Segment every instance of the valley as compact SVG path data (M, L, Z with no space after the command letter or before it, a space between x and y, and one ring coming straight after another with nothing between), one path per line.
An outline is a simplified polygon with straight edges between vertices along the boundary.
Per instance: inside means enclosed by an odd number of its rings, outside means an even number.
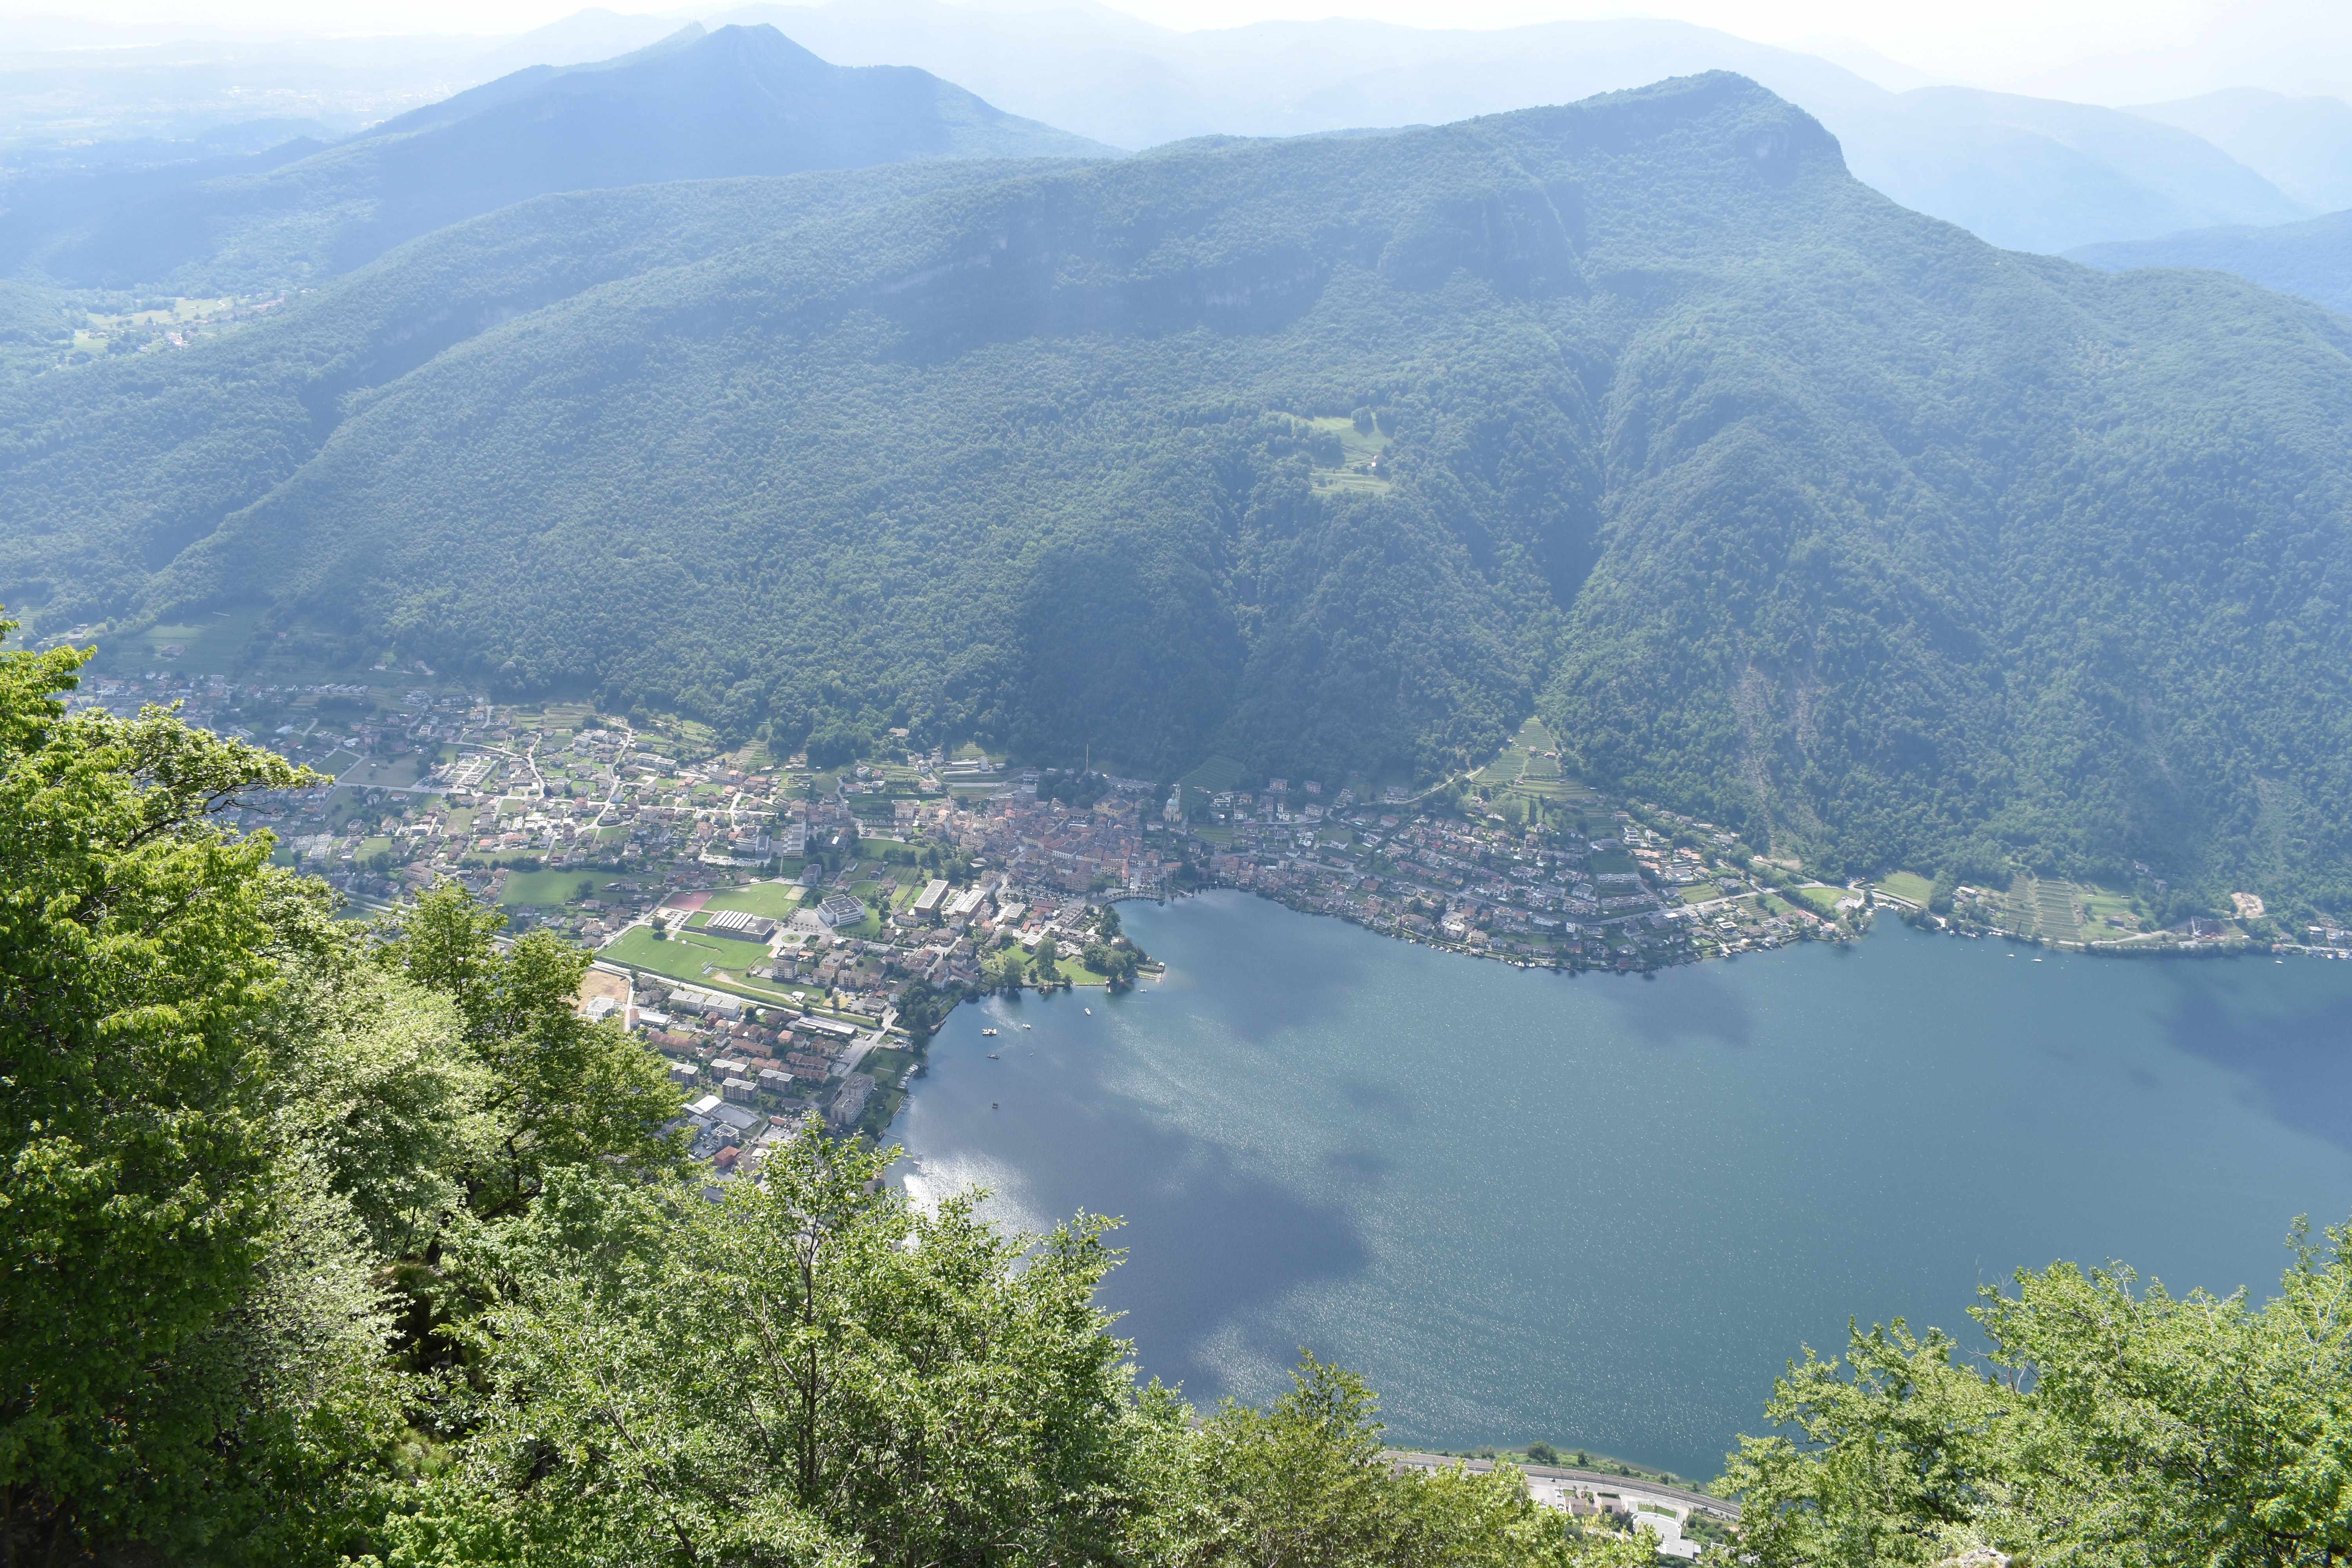
M18 19L0 103L0 1562L238 1568L2005 1568L2338 1561L2352 1555L2331 1443L2352 1382L2352 322L2342 317L2352 109L2327 91L2180 80L2095 102L1914 68L1849 38L1768 46L1675 19L1155 21L1103 8L832 0L692 17L591 11L513 37L248 35L223 18L153 50L70 16ZM2008 51L2049 19L1967 19Z
M1559 741L1532 718L1490 762L1433 785L1253 777L1232 758L1212 758L1168 786L1093 772L1021 767L980 750L875 752L867 762L726 746L709 727L675 716L601 715L589 704L513 704L382 660L359 681L299 680L302 655L254 640L252 616L162 626L100 658L77 705L131 717L151 703L177 703L185 721L266 743L326 776L315 788L249 800L229 820L277 835L280 862L325 879L360 916L390 915L435 883L450 882L502 909L512 931L547 930L597 952L581 999L626 1024L687 1094L756 1110L762 1136L785 1137L805 1121L879 1136L898 1112L930 1038L960 1006L992 997L1095 986L1116 995L1160 971L1121 931L1116 910L1216 889L1234 889L1428 948L1556 972L1643 973L1807 942L1853 942L1888 912L1924 927L2093 951L2340 954L2347 934L2321 928L2305 939L2261 916L2155 925L2151 897L2021 875L2011 889L1941 888L1909 871L1832 884L1762 856L1727 829L1646 803L1612 800L1563 773ZM698 1156L731 1163L744 1145L712 1134Z

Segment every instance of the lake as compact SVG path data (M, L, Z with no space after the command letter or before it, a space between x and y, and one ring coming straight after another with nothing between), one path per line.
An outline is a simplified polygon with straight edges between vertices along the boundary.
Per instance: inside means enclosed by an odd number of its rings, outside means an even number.
M1234 892L1121 908L1128 930L1169 972L1118 999L1095 991L959 1008L892 1132L910 1151L909 1190L985 1184L1003 1221L1034 1228L1080 1209L1122 1215L1129 1258L1104 1289L1143 1365L1200 1401L1278 1393L1299 1346L1360 1370L1381 1393L1391 1439L1454 1448L1546 1440L1712 1478L1738 1431L1757 1431L1772 1377L1801 1344L1837 1351L1850 1316L1962 1329L1977 1287L2054 1259L2125 1259L2174 1289L2274 1289L2293 1215L2326 1225L2352 1214L2352 964L2307 960L2115 961L1922 935L1886 920L1860 944L1812 945L1633 978L1525 971L1407 944Z

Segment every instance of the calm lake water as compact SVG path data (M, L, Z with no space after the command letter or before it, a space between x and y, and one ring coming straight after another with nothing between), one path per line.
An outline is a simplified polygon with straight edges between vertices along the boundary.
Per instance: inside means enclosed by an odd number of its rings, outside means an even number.
M1201 1400L1277 1393L1300 1345L1362 1371L1381 1392L1392 1438L1454 1447L1547 1439L1709 1477L1800 1344L1839 1348L1849 1315L1962 1328L1977 1286L2057 1258L2127 1260L2175 1289L2274 1288L2292 1216L2326 1224L2352 1215L2352 963L2098 960L1917 935L1889 921L1853 949L1811 946L1635 978L1529 973L1407 945L1240 894L1216 893L1162 907L1122 905L1128 928L1171 972L1124 998L1087 993L958 1009L893 1132L916 1158L910 1188L987 1184L1003 1220L1034 1227L1080 1209L1122 1215L1129 1259L1105 1288L1144 1366Z

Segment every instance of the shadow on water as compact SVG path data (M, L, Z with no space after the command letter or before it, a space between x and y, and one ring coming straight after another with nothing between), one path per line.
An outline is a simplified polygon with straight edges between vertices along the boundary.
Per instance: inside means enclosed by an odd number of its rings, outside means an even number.
M1754 987L1741 987L1737 976L1724 973L1720 966L1708 963L1667 971L1657 984L1637 987L1616 981L1601 981L1601 994L1613 1004L1626 1032L1648 1046L1664 1047L1693 1042L1707 1042L1741 1048L1755 1043L1756 1021L1750 997Z
M1364 932L1332 917L1293 917L1292 942L1259 946L1221 941L1222 921L1261 912L1237 907L1265 902L1245 892L1217 890L1192 896L1187 920L1167 921L1149 950L1191 977L1214 977L1213 984L1187 985L1182 1005L1213 1016L1245 1038L1264 1041L1286 1030L1318 1023L1339 1013L1341 999L1376 976L1382 958L1393 963L1396 956L1360 940Z
M1297 1343L1279 1331L1260 1346L1254 1326L1287 1293L1358 1276L1370 1267L1370 1250L1352 1213L1251 1171L1233 1152L1167 1124L1106 1082L1099 1024L1067 998L1001 1007L1008 1032L994 1040L977 1037L982 1016L960 1011L934 1047L934 1070L919 1096L919 1115L899 1130L916 1152L985 1149L1019 1177L1006 1195L1035 1221L1084 1210L1121 1218L1109 1242L1128 1254L1102 1287L1102 1305L1124 1315L1114 1331L1134 1341L1144 1373L1183 1384L1194 1400L1211 1400L1228 1390L1209 1349L1246 1351L1277 1365L1292 1360ZM1384 1156L1369 1151L1339 1158L1360 1188L1381 1176ZM1386 1088L1366 1085L1370 1100L1394 1100ZM1403 1115L1398 1099L1378 1114Z
M1239 1172L1223 1152L1140 1122L1123 1129L1129 1157L1155 1178L1139 1186L1101 1180L1108 1161L1092 1166L1091 1188L1127 1222L1115 1238L1129 1257L1104 1285L1104 1304L1127 1314L1116 1331L1135 1341L1145 1373L1185 1384L1190 1397L1202 1401L1229 1391L1205 1354L1208 1342L1225 1325L1242 1325L1242 1346L1260 1361L1280 1365L1292 1359L1297 1346L1285 1331L1255 1330L1263 1308L1300 1287L1337 1280L1364 1272L1370 1255L1352 1215L1337 1207L1307 1201L1282 1186Z
M2220 987L2208 984L2186 985L2164 1028L2179 1049L2243 1076L2260 1095L2265 1110L2281 1123L2352 1150L2352 998L2334 1000L2317 1007L2267 1016L2254 1016L2234 1005Z
M2352 966L2126 963L2029 956L1890 928L1847 951L1811 948L1631 980L1533 973L1473 962L1226 893L1131 912L1129 927L1171 971L1129 998L1085 994L959 1009L941 1030L899 1132L937 1179L997 1183L1015 1224L1085 1209L1123 1216L1127 1260L1103 1289L1147 1372L1182 1383L1192 1400L1265 1395L1302 1342L1370 1377L1400 1436L1454 1446L1567 1438L1710 1474L1799 1344L1834 1347L1851 1313L1964 1325L1977 1284L2021 1263L2125 1257L2151 1276L2223 1288L2277 1277L2276 1229L2293 1213L2338 1214L2352 1173Z
M1362 1148L1347 1148L1331 1152L1323 1158L1326 1167L1341 1175L1366 1184L1375 1183L1395 1173L1399 1167L1397 1162L1379 1151Z
M1409 1123L1413 1119L1412 1101L1402 1089L1350 1078L1335 1085L1337 1093L1355 1109L1376 1114L1398 1125Z

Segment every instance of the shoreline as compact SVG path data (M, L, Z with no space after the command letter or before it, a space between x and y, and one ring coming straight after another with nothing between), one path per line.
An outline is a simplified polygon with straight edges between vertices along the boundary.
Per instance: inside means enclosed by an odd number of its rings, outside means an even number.
M1492 951L1486 946L1431 938L1234 882L1212 880L1189 888L1159 892L1125 889L1104 896L1103 904L1139 902L1163 905L1214 892L1238 892L1307 917L1337 919L1385 939L1515 968L1568 974L1653 975L1660 971L1767 953L1811 942L1849 946L1869 934L1880 910L1893 910L1905 925L1928 934L1969 941L1994 940L2077 955L2116 958L2200 960L2293 956L2337 961L2352 960L2352 951L2288 943L2263 943L2246 937L2181 942L2162 933L2140 941L2083 942L2043 937L1995 927L1968 927L1928 913L1897 896L1869 889L1862 921L1852 930L1826 921L1782 939L1732 952L1701 952L1685 949L1654 963L1573 963ZM1042 987L1024 984L1019 991L1045 995L1068 988L1118 990L1106 981ZM958 1007L1006 992L969 988L939 1020L942 1026ZM1633 913L1605 923L1631 925L1648 917ZM929 1043L926 1037L913 1041L918 1053ZM1156 959L1148 973L1161 967Z

